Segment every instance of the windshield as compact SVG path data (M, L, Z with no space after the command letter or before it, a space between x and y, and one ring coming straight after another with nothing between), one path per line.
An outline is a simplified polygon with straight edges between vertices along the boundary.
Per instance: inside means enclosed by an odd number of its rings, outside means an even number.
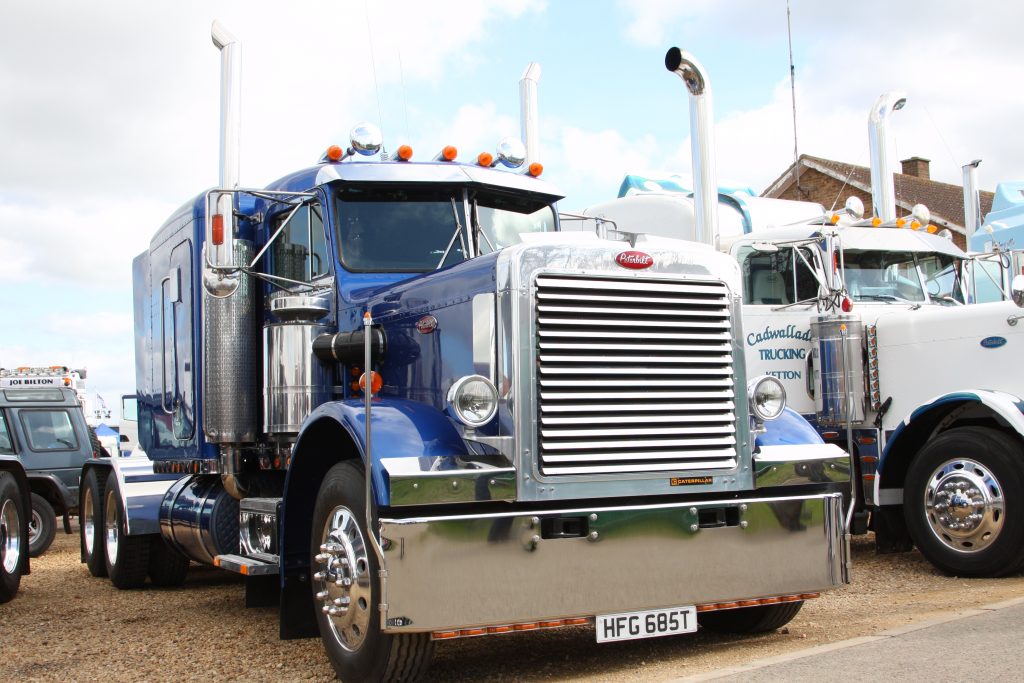
M555 228L553 208L530 198L478 191L468 192L462 187L370 187L346 186L335 193L334 219L340 262L347 270L358 272L423 272L455 264L475 253L488 253L519 242L521 233L551 231ZM473 220L467 220L467 205Z
M955 303L963 301L958 272L959 258L946 254L864 250L846 250L844 254L845 280L848 292L855 301L893 301L924 302L929 299L938 302Z

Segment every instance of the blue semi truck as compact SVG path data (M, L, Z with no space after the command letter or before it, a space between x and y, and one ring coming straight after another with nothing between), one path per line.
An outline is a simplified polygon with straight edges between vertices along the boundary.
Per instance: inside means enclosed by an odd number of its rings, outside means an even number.
M600 642L690 632L702 627L748 632L775 629L794 617L803 601L849 581L845 536L850 460L787 408L778 381L745 373L739 271L735 261L703 244L665 239L619 241L559 231L558 193L512 141L462 164L448 147L429 162L414 162L405 146L386 156L377 129L357 125L347 147L330 147L318 163L256 190L237 187L237 42L216 22L212 31L223 61L221 184L188 202L163 225L134 264L138 429L141 448L128 457L90 461L82 471L82 561L121 588L182 584L193 560L245 575L247 605L278 604L282 638L318 636L343 680L412 680L425 669L436 641L589 624ZM696 67L681 58L678 69L692 75Z

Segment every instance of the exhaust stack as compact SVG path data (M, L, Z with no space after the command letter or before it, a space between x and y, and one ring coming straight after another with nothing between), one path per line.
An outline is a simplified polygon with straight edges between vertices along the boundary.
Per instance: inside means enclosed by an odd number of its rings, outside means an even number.
M874 214L885 224L896 220L896 206L893 170L893 156L890 151L890 134L887 128L887 122L891 112L901 110L906 103L906 94L898 91L890 91L882 94L875 103L870 113L868 122L871 171L872 198Z
M981 225L981 218L980 197L977 178L977 168L982 160L978 159L963 166L963 191L965 218L964 224L966 236L968 240Z
M241 65L241 44L221 23L215 20L210 28L214 45L221 53L220 155L218 188L230 190L237 188L239 183L239 160ZM238 274L224 271L234 266L234 228L233 195L213 192L212 197L215 203L212 216L208 216L206 230L206 256L207 266L203 281L210 294L220 297L230 296L238 287Z
M531 61L526 68L519 83L520 91L521 119L521 133L527 152L525 165L528 169L530 164L538 161L538 123L537 92L541 71L540 64Z
M689 53L674 47L665 54L666 69L680 76L689 91L689 109L691 132L691 151L694 185L694 207L696 219L696 240L710 245L718 251L719 246L718 217L718 200L713 129L713 120L710 85L704 67Z

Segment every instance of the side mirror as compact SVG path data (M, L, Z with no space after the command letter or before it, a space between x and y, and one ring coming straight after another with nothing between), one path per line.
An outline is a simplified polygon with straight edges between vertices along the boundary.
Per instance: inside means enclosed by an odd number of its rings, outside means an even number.
M1015 275L1011 284L1011 298L1018 307L1024 307L1024 275Z

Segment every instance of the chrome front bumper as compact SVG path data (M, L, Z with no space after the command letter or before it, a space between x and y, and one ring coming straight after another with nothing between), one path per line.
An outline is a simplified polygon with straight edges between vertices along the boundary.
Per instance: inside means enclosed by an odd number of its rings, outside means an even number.
M822 591L849 582L841 494L717 501L688 504L570 508L555 511L380 520L384 551L383 621L390 632L430 631L571 617Z

